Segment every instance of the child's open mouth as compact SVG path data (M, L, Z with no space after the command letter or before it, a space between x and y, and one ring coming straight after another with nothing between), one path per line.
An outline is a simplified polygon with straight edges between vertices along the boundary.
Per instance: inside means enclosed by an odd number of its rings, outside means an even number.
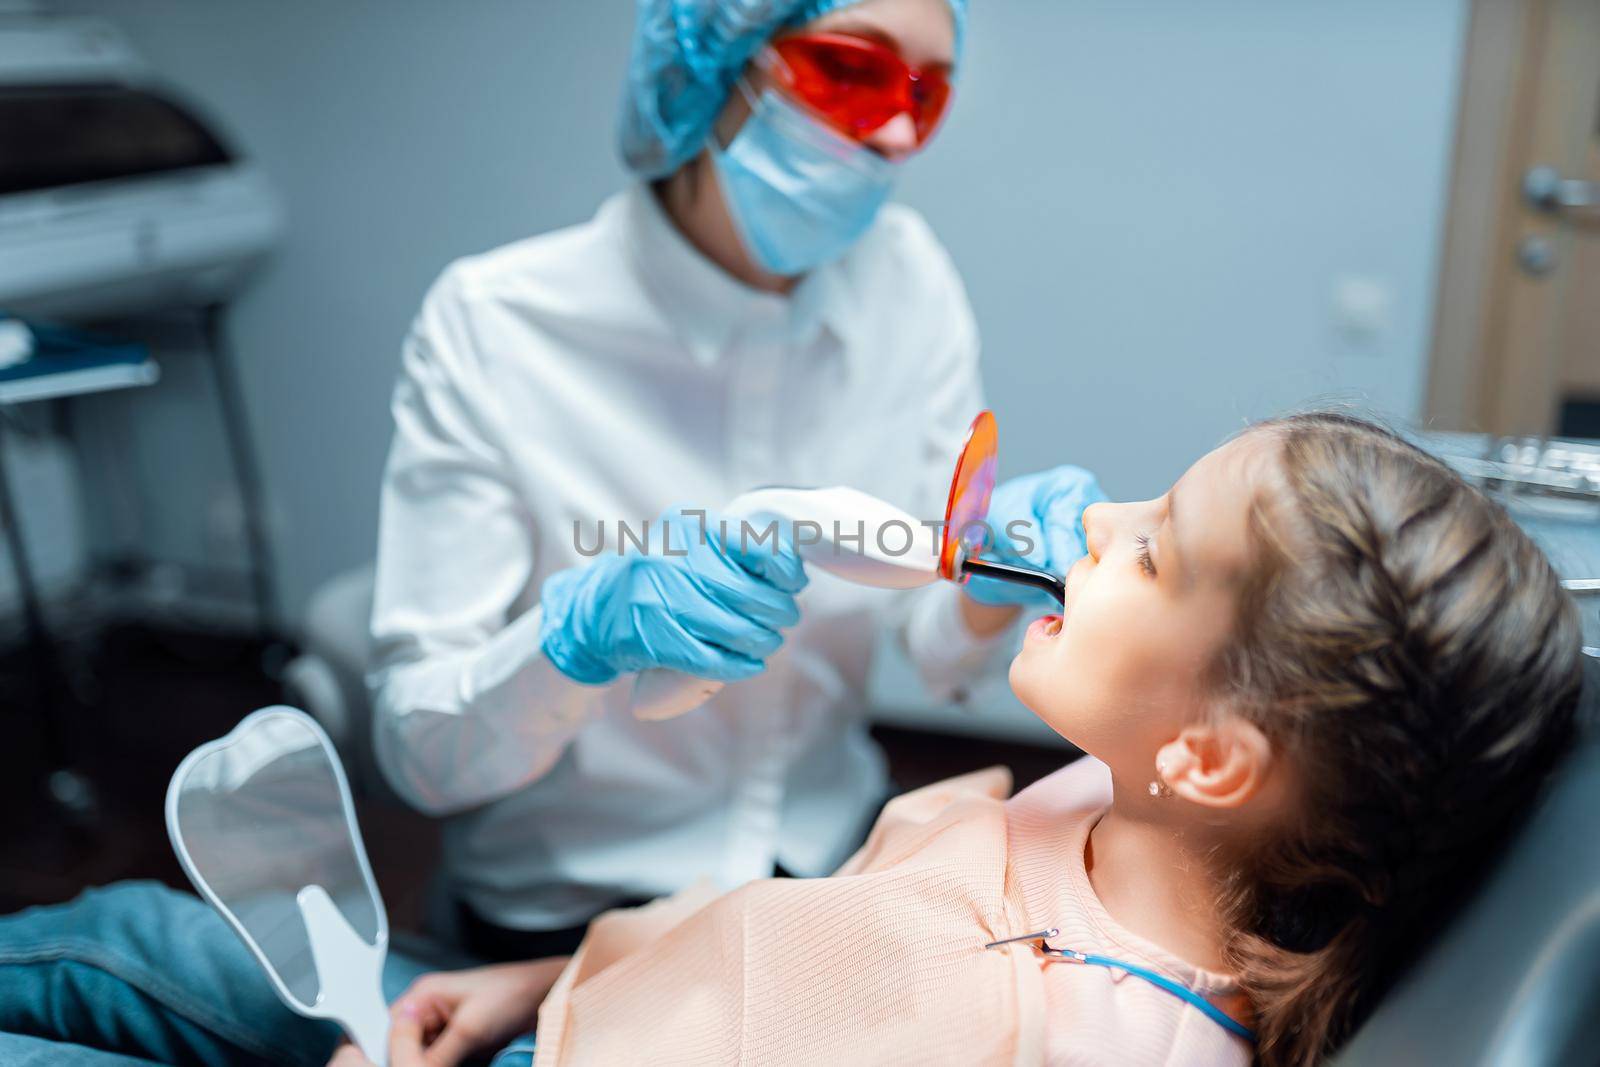
M1035 620L1029 627L1030 632L1042 637L1053 638L1060 632L1063 622L1063 617L1058 614L1051 614Z

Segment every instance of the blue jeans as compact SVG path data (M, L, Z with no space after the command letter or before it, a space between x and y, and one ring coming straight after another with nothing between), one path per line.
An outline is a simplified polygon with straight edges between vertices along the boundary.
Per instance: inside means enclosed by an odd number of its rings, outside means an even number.
M323 1067L341 1038L337 1025L296 1015L280 1002L253 957L227 924L202 901L154 883L126 883L87 892L66 905L34 908L0 919L0 1063L13 1067L147 1067L150 1063L208 1067ZM384 994L392 1002L422 970L416 963L391 954L384 971ZM527 1067L531 1062L531 1039L518 1040L495 1059L495 1067Z

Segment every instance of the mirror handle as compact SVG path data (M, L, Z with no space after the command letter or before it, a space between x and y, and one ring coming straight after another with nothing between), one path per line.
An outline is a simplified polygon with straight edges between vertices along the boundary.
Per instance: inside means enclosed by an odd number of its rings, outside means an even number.
M306 928L320 991L316 1008L327 1017L339 1022L375 1067L386 1067L390 1019L382 988L382 971L387 948L381 933L377 945L368 945L351 925L322 885L304 886L295 897Z

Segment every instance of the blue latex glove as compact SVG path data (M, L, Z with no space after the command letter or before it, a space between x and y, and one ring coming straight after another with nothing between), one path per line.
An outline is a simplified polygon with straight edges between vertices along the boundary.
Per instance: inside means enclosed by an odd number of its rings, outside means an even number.
M542 587L541 648L558 670L582 684L604 684L622 674L659 666L727 683L756 675L783 641L778 631L799 622L799 612L794 597L807 583L802 561L786 530L774 542L740 544L740 523L729 520L725 545L716 513L707 514L703 532L699 517L671 509L649 528L648 552L600 556L591 562L551 574ZM667 528L672 555L663 553L662 529Z
M992 546L980 551L983 558L1040 568L1062 576L1086 551L1082 514L1086 506L1108 500L1092 473L1076 466L1062 466L1013 479L994 489L986 521L993 535ZM1016 605L1047 610L1058 606L1052 597L1043 590L976 575L963 586L968 594L981 603L992 605Z

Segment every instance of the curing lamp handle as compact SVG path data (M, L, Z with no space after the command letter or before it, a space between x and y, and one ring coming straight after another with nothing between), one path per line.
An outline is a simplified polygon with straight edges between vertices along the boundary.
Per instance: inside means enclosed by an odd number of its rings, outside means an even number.
M743 494L730 503L724 515L731 521L751 520L762 523L772 520L792 524L797 550L808 563L854 584L890 589L910 589L937 581L938 542L931 529L892 504L850 487L813 488L766 487ZM636 676L631 704L634 715L642 721L661 721L697 708L721 691L723 683L661 668L643 670ZM800 522L813 537L799 537ZM834 540L835 531L845 531L847 536Z

